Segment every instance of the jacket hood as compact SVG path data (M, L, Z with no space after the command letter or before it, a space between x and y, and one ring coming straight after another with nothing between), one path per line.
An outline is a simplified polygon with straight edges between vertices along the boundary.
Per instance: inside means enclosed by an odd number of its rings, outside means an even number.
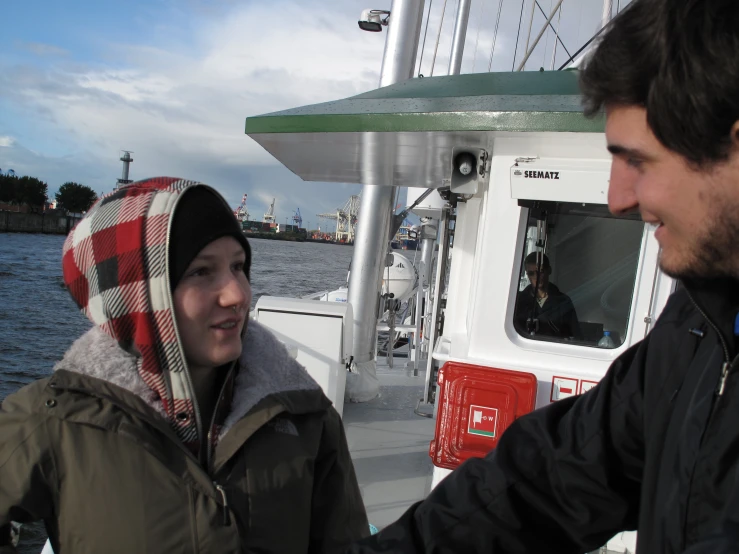
M161 403L161 409L181 440L194 451L199 447L199 434L194 393L175 320L170 286L168 241L173 215L183 193L191 187L207 185L177 178L161 177L130 184L102 197L71 232L64 243L62 260L64 280L74 300L88 318L135 360L137 374L152 392L146 394Z
M233 399L228 413L219 432L221 438L241 419L264 398L275 395L299 397L300 401L290 402L286 409L292 413L304 413L325 410L330 404L319 385L312 379L303 366L291 357L282 343L269 330L251 319L248 323L234 384ZM54 371L64 370L99 379L120 387L137 396L163 417L168 419L163 402L158 396L144 381L138 369L138 356L124 350L99 325L91 329L73 343L62 360L55 365Z

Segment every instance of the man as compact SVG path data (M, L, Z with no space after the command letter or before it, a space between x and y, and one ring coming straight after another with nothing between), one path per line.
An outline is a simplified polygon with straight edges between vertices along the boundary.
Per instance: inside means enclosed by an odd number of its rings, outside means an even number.
M514 324L520 333L534 337L544 336L565 339L580 338L579 324L574 306L569 296L561 292L558 287L549 281L552 270L548 256L541 254L541 260L538 260L539 253L533 251L524 258L524 268L530 284L521 292L517 296L514 314Z
M588 115L606 109L606 140L613 157L608 204L614 215L638 210L645 222L656 225L663 271L682 280L683 287L672 296L649 337L617 358L599 385L582 396L565 399L515 421L502 437L497 448L484 459L470 459L440 484L425 501L411 507L399 520L351 552L580 553L594 550L619 531L638 529L638 554L726 554L739 552L739 366L737 338L739 303L739 3L735 0L635 0L614 21L580 76Z

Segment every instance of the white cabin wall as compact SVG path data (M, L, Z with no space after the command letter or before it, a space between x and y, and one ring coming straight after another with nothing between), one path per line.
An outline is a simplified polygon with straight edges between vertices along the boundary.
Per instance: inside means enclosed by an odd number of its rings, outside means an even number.
M578 380L597 381L604 375L612 361L633 343L642 339L647 329L644 317L649 312L654 320L662 308L673 285L671 280L656 272L658 247L651 231L645 230L637 280L638 291L633 298L628 340L618 348L612 350L532 340L519 336L511 324L516 291L512 284L519 279L519 256L522 251L526 221L524 212L511 197L510 182L510 168L519 156L538 156L542 158L609 159L603 134L549 133L498 135L491 149L492 154L489 184L474 198L459 207L448 294L447 309L443 338L449 348L449 359L495 367L533 372L539 380L537 407L551 403L552 377L564 375ZM653 295L653 286L659 287Z
M457 216L452 253L452 264L450 270L448 291L450 299L453 296L461 301L447 304L444 327L446 336L451 340L451 354L455 356L465 356L467 352L467 345L468 333L471 310L474 300L473 277L475 273L476 257L476 252L479 235L480 214L483 204L483 192L479 193L463 203L459 203L457 209ZM447 336L446 329L453 330Z

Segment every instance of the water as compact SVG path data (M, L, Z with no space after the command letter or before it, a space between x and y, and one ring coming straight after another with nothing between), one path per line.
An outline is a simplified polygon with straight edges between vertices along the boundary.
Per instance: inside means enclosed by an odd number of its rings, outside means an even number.
M18 234L0 233L0 400L29 382L49 375L55 362L59 361L70 344L92 325L79 311L64 287L61 266L61 252L65 237L56 235ZM321 290L332 290L344 285L353 248L349 246L254 239L249 241L252 249L252 270L253 306L261 295L301 297ZM24 526L22 541L23 547L19 552L30 554L39 553L45 539L43 528L39 526Z

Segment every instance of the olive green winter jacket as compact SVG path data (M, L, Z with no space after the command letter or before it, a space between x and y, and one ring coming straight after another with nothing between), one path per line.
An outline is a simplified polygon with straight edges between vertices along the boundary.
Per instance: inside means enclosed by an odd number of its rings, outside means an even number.
M56 553L257 553L337 552L354 540L369 535L365 511L348 451L341 420L321 390L269 331L250 321L229 410L208 471L203 468L193 454L182 444L136 370L136 360L96 326L76 342L50 377L31 384L5 399L0 410L0 528L12 522L44 521Z

